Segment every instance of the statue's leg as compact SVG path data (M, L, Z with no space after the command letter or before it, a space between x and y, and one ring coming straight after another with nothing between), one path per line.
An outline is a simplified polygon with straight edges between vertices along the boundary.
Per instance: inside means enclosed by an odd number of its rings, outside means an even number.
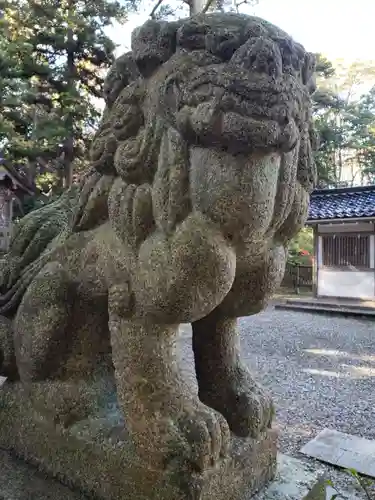
M44 380L54 377L61 367L61 361L67 352L66 335L66 330L70 316L72 301L69 295L71 284L65 269L59 264L55 262L46 265L33 280L24 295L14 320L14 337L16 358L21 382L31 382Z
M29 396L36 410L44 414L59 424L67 427L75 421L83 419L91 412L92 400L88 385L84 379L72 380L66 376L64 369L68 358L71 354L71 341L74 334L71 323L71 313L75 297L71 279L63 266L55 261L46 265L33 280L26 292L18 309L14 322L14 338L15 352L20 380L28 391Z
M109 322L118 399L130 432L140 454L156 467L166 466L171 461L180 460L199 470L212 466L219 458L227 453L230 435L227 423L221 415L199 401L181 380L174 351L178 325L160 325L144 319L125 319L119 316L114 309L116 299L113 292L109 297L110 303Z
M240 359L240 350L236 319L222 318L216 316L214 311L208 316L192 324L193 334L193 345L200 400L221 413L226 419L232 432L241 437L256 436L271 425L273 410L271 399L260 385L256 382L248 369Z

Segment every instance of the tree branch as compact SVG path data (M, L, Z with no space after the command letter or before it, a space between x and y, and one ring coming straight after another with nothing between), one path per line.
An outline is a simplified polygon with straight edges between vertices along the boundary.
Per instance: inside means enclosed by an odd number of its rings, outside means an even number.
M239 9L241 5L249 3L246 1L248 0L243 0L239 2L237 2L239 3L235 2L235 8L237 13L239 13Z
M160 6L164 0L158 0L154 7L153 8L150 14L151 19L155 19L155 15L157 10Z
M200 13L201 14L205 14L208 10L212 4L214 0L207 0L206 3Z

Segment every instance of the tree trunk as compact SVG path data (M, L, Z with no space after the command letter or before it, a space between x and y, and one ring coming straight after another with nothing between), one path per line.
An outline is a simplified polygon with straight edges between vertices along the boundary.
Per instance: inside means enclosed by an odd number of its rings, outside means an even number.
M200 13L204 8L206 3L206 0L190 0L189 4L190 10L190 16L196 15Z
M8 251L11 237L12 227L12 210L13 196L11 191L2 185L0 188L0 252L4 252Z
M71 110L69 110L66 122L67 130L67 136L64 145L64 165L62 174L63 186L65 190L72 185L73 173L74 149L74 122ZM74 35L73 30L69 27L67 35L67 55L66 78L68 86L68 93L74 92L75 88L76 66L75 68ZM68 12L70 12L74 5L74 0L68 0Z
M63 180L63 184L64 190L68 188L72 185L73 175L74 148L74 139L72 134L66 139L64 147L64 159Z

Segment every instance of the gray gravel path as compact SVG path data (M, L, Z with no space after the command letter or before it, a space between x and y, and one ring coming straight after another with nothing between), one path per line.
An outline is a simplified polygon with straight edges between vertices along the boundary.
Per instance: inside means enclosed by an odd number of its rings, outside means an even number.
M302 446L325 427L331 428L375 440L375 323L365 320L315 315L309 313L277 310L271 308L253 317L240 318L239 322L243 356L251 368L271 391L276 405L277 423L280 429L280 451L295 456ZM190 326L183 326L180 349L188 377L193 380Z

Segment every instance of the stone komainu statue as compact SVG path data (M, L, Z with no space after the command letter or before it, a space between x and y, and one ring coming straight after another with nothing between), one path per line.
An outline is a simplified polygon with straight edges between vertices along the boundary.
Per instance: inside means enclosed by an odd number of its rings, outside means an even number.
M256 436L271 425L272 411L271 400L240 360L236 318L259 312L283 277L288 241L305 223L309 197L315 181L310 95L313 90L314 58L282 31L258 18L229 14L213 14L170 23L150 21L133 33L132 51L120 57L109 72L105 85L106 108L90 154L92 169L79 186L54 203L25 217L13 239L11 250L2 264L1 329L0 358L1 372L15 382L24 384L37 409L50 413L65 427L99 409L105 394L117 392L117 398L137 450L157 463L179 453L201 470L227 453L230 431L239 436ZM176 366L174 345L179 323L191 322L199 398L188 389Z

